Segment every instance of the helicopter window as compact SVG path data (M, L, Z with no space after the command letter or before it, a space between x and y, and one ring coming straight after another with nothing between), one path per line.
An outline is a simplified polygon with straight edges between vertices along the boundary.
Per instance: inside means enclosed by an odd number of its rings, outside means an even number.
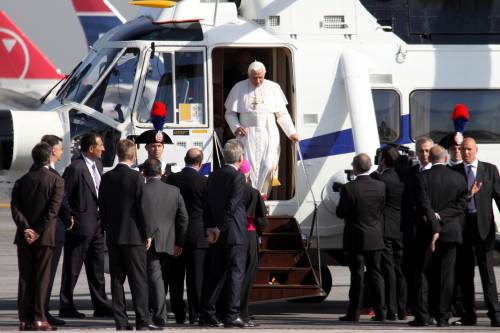
M373 89L372 94L374 102L377 124L380 140L383 143L393 143L398 140L400 131L400 98L398 93L394 90L382 89Z
M454 127L451 118L454 106L458 103L465 104L469 110L470 119L465 129L464 136L470 136L475 138L478 143L496 143L500 142L500 90L415 90L410 95L410 104L411 134L413 139L423 135L430 136L434 141L439 142L443 137L449 133L454 132Z
M143 92L139 99L138 112L137 117L138 121L144 123L149 122L150 118L150 111L154 102L156 101L160 101L164 103L167 109L167 115L165 119L165 123L173 123L174 121L173 103L172 66L172 53L158 53L158 51L150 61L147 72L143 89Z
M109 167L113 166L116 152L116 145L120 139L121 133L115 129L92 117L75 109L69 110L71 144L71 153L72 159L76 157L80 154L79 142L82 135L89 132L95 132L101 134L105 149L102 156L103 167Z
M179 113L179 123L188 123L202 124L205 122L204 111L204 102L205 98L204 91L204 81L203 58L202 52L175 52L176 71L175 75L176 97L177 109Z
M142 94L139 98L137 110L137 120L142 123L149 123L151 107L155 101L160 101L164 103L167 109L167 115L165 121L165 125L180 125L197 126L206 124L205 105L205 92L203 58L203 52L197 51L179 51L174 53L172 52L156 53L149 63Z
M136 69L137 68L139 51L138 49L128 49L118 60L113 68L85 104L90 107L104 114L117 121L122 122L128 115L129 105L132 92Z
M103 49L89 61L87 61L83 64L80 67L75 73L72 80L67 85L63 91L61 96L67 101L72 101L80 103L92 89L97 82L101 77L103 72L107 69L121 49L109 49Z

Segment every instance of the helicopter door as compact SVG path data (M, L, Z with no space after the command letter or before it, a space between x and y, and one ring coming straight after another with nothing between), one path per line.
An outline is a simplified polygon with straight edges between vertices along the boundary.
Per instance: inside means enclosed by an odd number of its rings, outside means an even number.
M214 129L221 144L234 137L229 128L224 117L225 111L224 103L231 89L237 82L247 79L247 69L251 62L257 59L266 65L266 79L271 80L279 84L288 101L287 108L295 124L295 99L293 85L293 72L291 51L286 47L247 47L243 48L229 47L215 47L212 52L212 76ZM295 191L296 150L294 146L280 128L280 141L281 147L278 176L281 185L273 187L270 198L272 200L288 200L294 197ZM220 166L216 158L218 154L214 153L214 167Z

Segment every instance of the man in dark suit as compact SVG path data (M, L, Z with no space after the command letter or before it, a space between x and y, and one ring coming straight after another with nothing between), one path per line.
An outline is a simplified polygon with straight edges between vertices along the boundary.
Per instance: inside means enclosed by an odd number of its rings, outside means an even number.
M206 253L208 248L208 243L205 234L203 216L204 198L204 194L206 190L207 178L199 174L203 160L203 152L197 148L192 148L188 150L184 159L186 165L184 169L167 177L166 182L179 188L184 199L189 217L186 239L183 250L184 261L186 266L176 270L174 274L183 275L178 280L183 282L184 278L184 268L186 272L186 282L189 312L189 319L190 323L195 323L199 321L200 303L204 276L203 272ZM182 282L180 296L182 297L184 287ZM171 286L171 302L174 291Z
M73 225L73 219L71 215L71 212L66 202L64 200L59 211L56 225L55 242L51 264L51 269L50 280L48 290L48 302L50 302L50 298L54 281L65 240L66 230L70 230ZM44 142L50 145L52 149L49 166L49 170L60 177L59 173L55 168L55 164L60 161L63 151L62 138L49 134L42 137L41 142ZM49 312L49 306L47 303L47 314L46 312L47 321L52 325L60 326L65 325L65 321L54 317Z
M250 183L250 176L251 166L249 161L245 160L240 168L240 172L245 175L246 181L244 199L247 216L247 233L248 241L246 267L242 288L240 315L245 324L245 327L254 327L258 325L250 316L249 306L252 288L258 267L259 259L259 238L264 231L268 223L266 216L267 212L266 208L259 191L252 187Z
M461 264L459 273L464 305L465 316L453 324L460 325L476 325L477 319L475 304L474 275L475 258L479 269L484 295L485 303L488 309L488 316L493 327L500 327L500 309L493 266L493 262L495 235L495 223L493 213L492 201L495 200L497 207L500 208L500 178L498 170L495 166L477 159L478 146L473 138L465 138L461 145L461 152L463 163L453 168L462 174L467 183L469 193L467 203L463 246L459 254Z
M64 183L62 178L49 171L48 166L52 150L47 143L42 142L36 145L31 152L34 164L31 170L17 181L13 188L11 206L12 216L17 228L14 244L17 244L19 273L18 310L20 323L19 330L55 330L56 328L48 323L46 318L50 277L52 253L55 246L55 233L57 217L64 194Z
M420 217L416 225L416 260L414 264L417 270L416 283L416 298L413 312L415 319L408 324L412 326L427 326L430 318L429 313L435 318L438 326L449 326L448 321L451 315L451 303L453 295L457 244L462 242L462 228L461 223L466 201L467 187L463 179L447 166L447 152L443 147L436 145L430 150L430 160L433 164L432 168L418 175L417 191L419 199L418 210Z
M74 226L67 234L64 249L63 269L60 296L60 317L75 318L84 318L85 314L77 311L73 298L74 289L83 264L86 272L95 317L104 317L113 315L105 291L104 266L104 232L98 214L98 191L103 171L103 167L100 159L105 149L100 135L96 133L88 133L83 135L80 141L81 149L81 155L72 161L63 174L65 182L65 193L74 221Z
M343 237L343 248L347 253L351 278L351 283L349 293L349 307L346 315L338 319L342 321L359 321L363 292L364 266L371 286L373 298L373 304L375 315L371 320L380 321L385 321L384 306L384 283L381 270L381 255L384 248L383 233L385 198L385 184L369 176L371 161L368 155L362 153L354 157L352 164L356 179L346 184L341 188L340 199L336 212L337 216L345 220L345 225Z
M384 213L384 241L385 247L382 253L381 266L384 279L385 291L385 301L387 308L387 320L394 320L399 319L406 320L406 281L402 269L403 247L401 227L401 212L402 198L404 190L404 178L403 174L404 170L398 165L400 157L397 148L389 145L381 149L379 161L379 168L376 172L372 173L372 177L381 181L386 185L386 197Z
M167 313L164 277L169 267L167 265L169 257L176 257L182 254L188 225L188 216L183 198L178 188L161 182L161 162L156 159L147 159L144 163L143 173L146 177L147 181L144 187L142 201L142 209L145 221L152 227L152 245L148 252L147 258L148 266L149 303L154 323L159 326L166 326L167 320ZM184 288L183 284L180 291L182 299Z
M243 160L243 148L236 139L231 139L224 145L223 154L226 164L221 168L213 172L208 179L204 215L204 220L209 243L214 244L209 250L207 257L206 270L205 274L206 278L203 288L200 322L200 326L222 326L222 324L216 317L215 305L224 286L224 304L225 314L220 314L223 319L225 327L244 327L244 323L240 317L239 309L242 285L245 273L247 238L246 232L247 222L244 201L245 178L238 170Z
M147 251L151 245L152 239L152 232L151 227L144 219L141 205L144 183L144 178L140 173L130 168L135 159L136 151L134 143L127 139L119 141L117 147L118 165L103 176L99 192L99 214L107 234L106 240L109 252L113 314L117 330L132 330L126 311L125 295L123 285L126 278L128 279L134 307L137 330L159 330L163 329L150 323L148 300L147 267Z
M407 309L411 309L415 302L416 293L415 286L415 277L416 275L414 261L415 263L415 226L419 215L417 211L417 205L418 201L417 192L417 175L424 170L430 169L432 165L429 161L429 153L434 143L429 137L421 137L416 140L415 147L418 163L409 169L404 176L405 180L405 185L402 202L401 213L401 229L403 233L403 255L402 268L406 278L407 286Z

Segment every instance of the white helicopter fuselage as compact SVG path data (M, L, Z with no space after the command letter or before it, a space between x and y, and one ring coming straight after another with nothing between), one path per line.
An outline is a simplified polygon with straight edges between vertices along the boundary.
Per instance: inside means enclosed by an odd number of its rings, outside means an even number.
M357 1L260 0L243 2L237 17L235 4L189 1L178 2L176 7L161 11L145 10L143 16L113 29L96 42L93 49L53 101L41 107L48 112L32 114L31 118L12 111L14 133L12 161L7 175L18 175L28 169L30 149L42 135L50 131L65 138L65 156L58 166L61 172L70 161L72 148L79 135L88 130L103 131L109 153L115 141L153 128L146 116L162 85L167 91L165 102L171 118L166 122L164 130L172 139L174 144L165 146L163 160L182 166L186 149L195 146L203 148L205 172L220 163L214 135L222 127L225 77L237 52L246 49L261 57L268 67L267 78L278 82L287 96L289 109L301 139L299 160L296 149L283 137L280 167L283 187L267 203L269 214L294 216L299 222L303 233L308 234L316 205L321 249L327 250L341 249L344 223L335 216L337 195L331 189L332 181L345 181L344 170L349 168L354 153L366 152L372 156L383 141L413 146L414 139L421 135L439 136L453 130L449 105L468 102L470 108L478 107L478 112L472 112L470 125L479 135L479 159L498 165L500 160L498 135L487 131L500 127L500 109L489 105L500 92L499 58L500 45L409 45L382 25ZM137 161L142 162L147 157L144 147L139 148ZM118 163L112 154L107 161L108 167ZM478 95L486 96L473 106ZM160 85L161 77L167 77L165 84ZM110 89L99 89L103 85L114 86ZM103 52L115 49L104 58ZM164 33L164 39L154 39Z

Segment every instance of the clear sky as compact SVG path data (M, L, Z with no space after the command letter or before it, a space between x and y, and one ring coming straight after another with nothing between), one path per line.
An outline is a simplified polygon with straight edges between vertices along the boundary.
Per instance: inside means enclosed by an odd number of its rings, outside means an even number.
M87 54L87 48L85 38L77 17L72 6L71 0L0 0L0 10L4 10L14 22L42 51L53 63L65 73L69 73L74 66ZM134 18L139 8L128 4L128 0L109 0L127 20Z

